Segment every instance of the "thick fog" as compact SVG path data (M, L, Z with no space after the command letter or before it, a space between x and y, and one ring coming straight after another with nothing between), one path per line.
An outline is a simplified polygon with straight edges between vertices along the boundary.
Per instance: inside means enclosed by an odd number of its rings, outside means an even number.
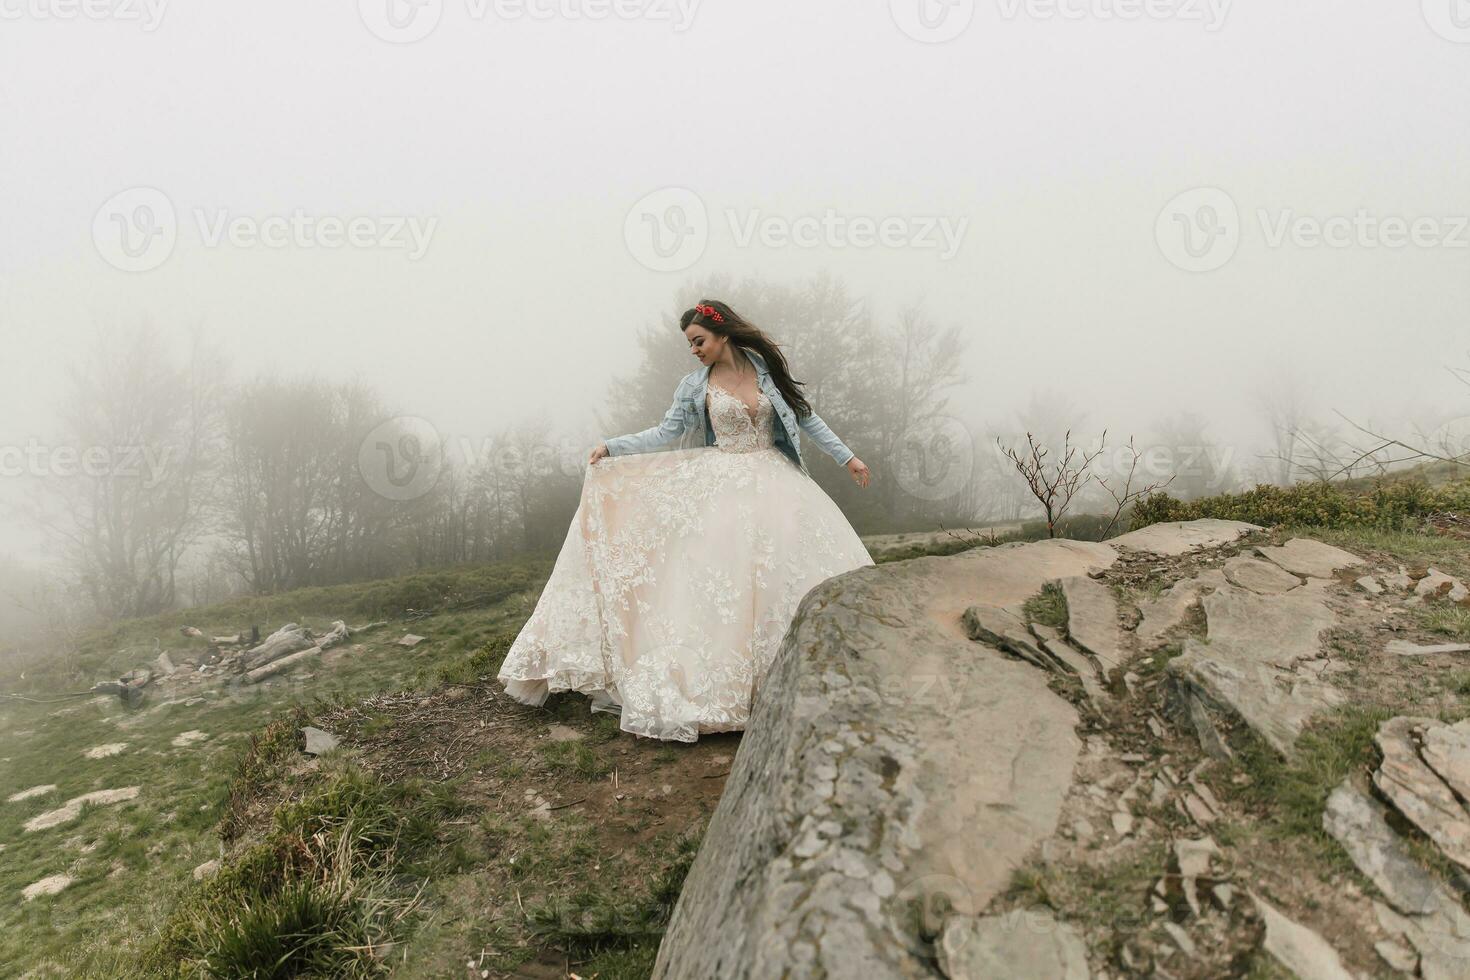
M1451 370L1470 366L1470 183L1470 20L1456 0L1379 4L1205 0L896 0L872 3L687 0L364 0L360 3L175 4L159 0L0 0L0 329L7 372L0 394L0 443L10 448L0 501L24 499L39 473L18 448L61 440L67 373L110 337L151 322L182 360L195 330L216 348L230 380L269 374L360 382L450 440L540 420L585 452L605 437L611 381L642 375L641 331L664 330L669 357L647 405L666 405L680 372L694 369L676 317L721 278L797 290L825 275L844 285L880 328L915 310L965 341L948 407L982 442L1039 403L1074 411L1078 433L1141 438L1181 410L1198 413L1239 464L1256 461L1274 445L1265 406L1273 390L1322 422L1422 434L1470 415L1470 392ZM0 553L42 562L55 546L18 511L5 511ZM864 431L837 432L866 459Z

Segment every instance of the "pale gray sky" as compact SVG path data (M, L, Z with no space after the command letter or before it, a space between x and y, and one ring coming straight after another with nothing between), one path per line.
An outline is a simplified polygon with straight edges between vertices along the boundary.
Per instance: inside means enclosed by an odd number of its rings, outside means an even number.
M446 434L480 435L509 420L599 402L605 377L635 363L634 331L666 313L681 282L716 271L792 282L824 268L843 278L883 316L913 302L971 335L969 412L1006 422L1037 388L1068 389L1099 425L1124 433L1180 406L1210 414L1224 439L1256 438L1255 379L1286 366L1317 387L1317 406L1377 418L1470 415L1470 400L1442 366L1470 362L1469 303L1470 28L1451 18L1458 0L1349 5L1321 0L1038 0L846 2L619 0L622 13L593 20L588 4L543 0L497 6L472 0L217 4L87 0L90 19L75 0L0 0L0 337L9 369L0 392L0 445L47 437L65 362L83 350L93 326L152 319L176 335L201 322L243 373L274 366L359 376ZM688 190L707 211L707 248L660 272L635 206L668 187ZM858 247L850 236L804 245L736 241L751 214L790 223L826 213L893 224L903 245ZM222 217L259 223L298 212L311 223L276 246L209 239ZM1239 212L1238 236L1207 237L1219 194L1180 199L1200 254L1190 257L1167 205L1197 188L1217 188ZM1344 247L1271 239L1284 219L1354 219ZM176 238L165 259L145 250L150 191L174 210ZM371 246L323 249L321 221L360 218ZM1416 245L1381 247L1373 222L1422 220ZM959 235L956 250L924 232L932 218ZM0 551L26 537L4 528ZM120 251L125 228L140 255Z

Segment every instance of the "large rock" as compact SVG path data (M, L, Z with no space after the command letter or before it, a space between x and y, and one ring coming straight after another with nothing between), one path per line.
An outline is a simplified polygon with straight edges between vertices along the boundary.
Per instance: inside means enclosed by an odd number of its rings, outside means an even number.
M1420 753L1420 741L1436 728L1447 727L1434 718L1402 716L1383 722L1374 740L1384 758L1373 776L1375 785L1394 806L1429 837L1446 857L1463 867L1470 868L1470 814L1452 789ZM1441 736L1432 752L1459 776L1467 760L1457 754L1457 739ZM1452 731L1451 735L1462 737L1463 733Z
M1251 892L1251 897L1265 923L1266 931L1264 946L1267 951L1301 980L1356 980L1343 964L1337 952L1316 932L1290 919L1265 900Z
M1234 542L1250 532L1262 530L1260 526L1243 522L1211 519L1159 523L1109 539L1110 545L1167 557L1180 556L1201 548L1216 547Z
M931 977L944 905L960 916L976 916L1008 885L1012 870L1055 830L1079 750L1076 709L1047 689L1046 673L969 638L961 619L976 603L1016 611L1048 581L1107 567L1117 556L1109 546L1071 541L1047 541L864 567L826 581L805 596L758 697L719 801L661 944L652 976L664 978L760 978L778 976Z
M1177 581L1157 597L1139 602L1142 621L1135 632L1141 649L1148 650L1161 644L1168 632L1181 624L1190 609L1198 605L1202 596L1227 583L1221 569L1208 569L1194 577Z
M1072 641L1096 658L1106 671L1121 666L1127 656L1126 636L1120 624L1117 600L1109 586L1084 575L1063 578L1060 583L1068 609L1067 632Z
M978 918L955 916L947 921L939 945L939 961L945 976L953 980L1090 980L1084 943L1071 927L1056 920L1046 909L1017 909L1006 914Z
M1294 575L1327 579L1332 577L1337 569L1365 564L1364 560L1355 555L1330 545L1307 538L1293 538L1280 547L1260 547L1256 549L1259 554Z
M1206 727L1201 715L1202 706L1236 715L1280 754L1289 755L1306 723L1317 713L1342 703L1342 694L1310 672L1299 673L1294 669L1300 661L1316 659L1321 653L1320 633L1336 623L1320 585L1306 585L1281 595L1259 595L1233 585L1224 585L1202 600L1207 620L1207 643L1190 637L1182 655L1170 661L1167 671L1177 699L1182 701L1197 729ZM1201 730L1202 742L1214 742L1219 738Z
M1228 560L1223 569L1224 575L1231 583L1254 593L1265 595L1283 593L1302 585L1301 579L1273 563L1242 555Z
M1466 965L1470 963L1470 916L1444 886L1413 859L1403 842L1389 827L1384 807L1357 789L1348 778L1329 797L1323 819L1323 828L1341 844L1360 871L1370 879L1393 908L1379 908L1379 921L1391 935L1407 940L1418 953L1420 974L1427 980L1459 980L1466 975Z

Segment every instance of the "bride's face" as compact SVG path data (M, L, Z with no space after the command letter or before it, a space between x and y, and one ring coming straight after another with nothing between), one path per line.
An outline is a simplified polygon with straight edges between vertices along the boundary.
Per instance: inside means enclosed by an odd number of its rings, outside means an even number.
M691 352L702 364L711 365L720 359L727 341L726 339L709 331L701 325L692 324L684 330Z

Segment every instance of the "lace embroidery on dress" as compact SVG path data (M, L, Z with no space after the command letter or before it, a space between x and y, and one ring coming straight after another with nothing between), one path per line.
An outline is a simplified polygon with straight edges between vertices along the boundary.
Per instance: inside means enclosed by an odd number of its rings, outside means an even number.
M708 409L717 444L724 451L745 452L774 446L773 405L764 392L757 391L757 410L755 419L751 418L748 407L738 396L714 384L706 384L709 394Z
M620 727L627 733L694 742L700 734L745 728L751 708L804 595L827 578L874 562L836 504L775 445L772 404L759 392L755 418L737 395L709 384L707 406L716 445L603 459L588 470L581 500L552 573L532 615L510 648L498 676L512 698L540 705L552 691L577 691L621 705Z

